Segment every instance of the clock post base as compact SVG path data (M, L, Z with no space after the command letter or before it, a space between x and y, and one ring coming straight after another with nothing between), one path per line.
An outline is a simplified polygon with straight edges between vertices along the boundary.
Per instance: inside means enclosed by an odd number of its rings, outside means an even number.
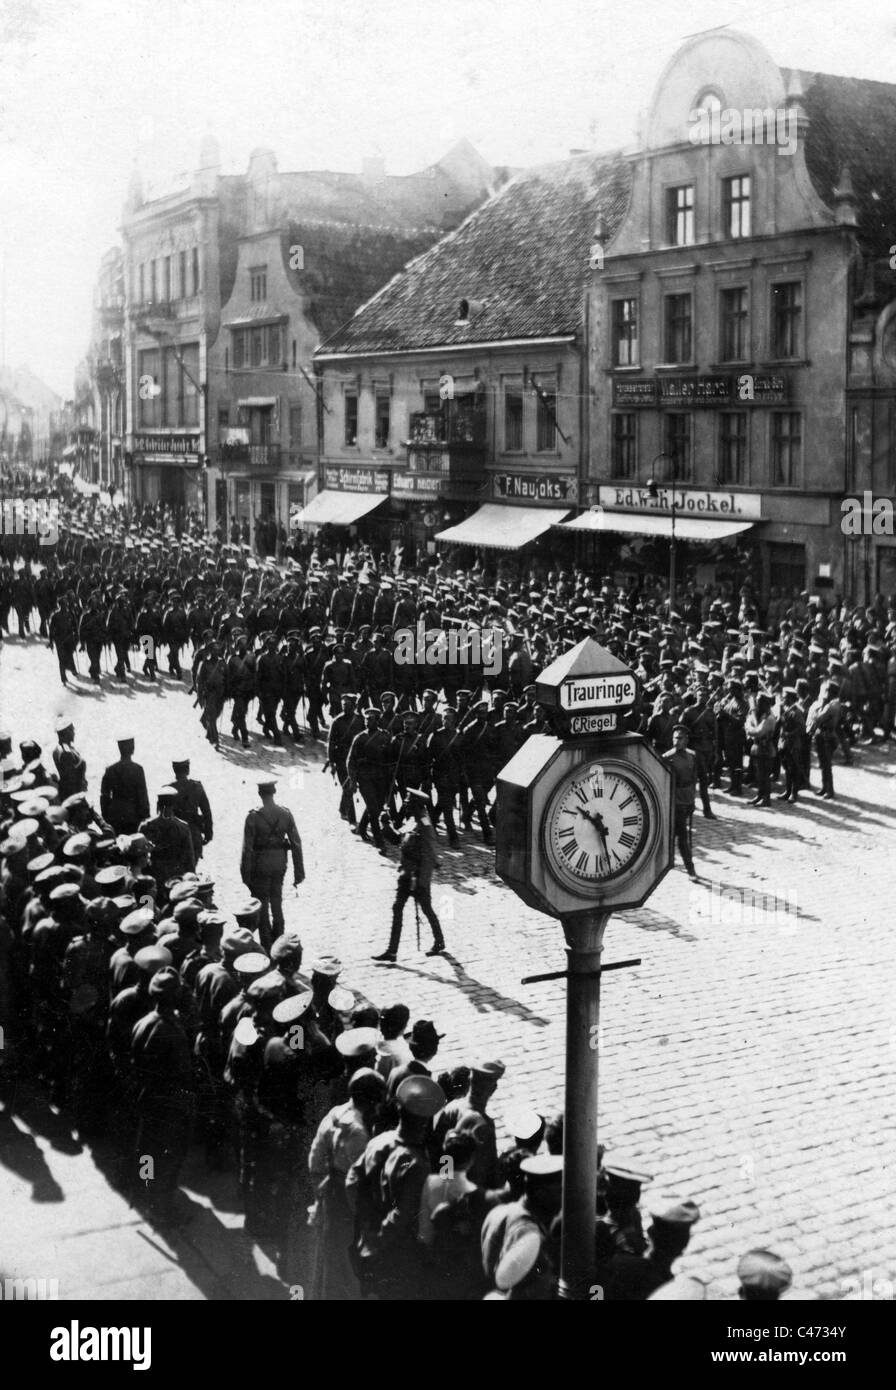
M601 1296L594 1293L596 1205L598 1076L601 960L604 933L610 914L597 911L563 918L568 963L565 1100L564 1120L561 1267L559 1297L566 1300L586 1301Z

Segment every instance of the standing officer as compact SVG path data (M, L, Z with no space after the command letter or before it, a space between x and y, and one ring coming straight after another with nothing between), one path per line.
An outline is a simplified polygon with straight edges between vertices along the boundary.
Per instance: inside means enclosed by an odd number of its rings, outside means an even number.
M105 769L101 783L100 800L101 814L117 835L136 833L142 821L149 817L150 809L143 767L133 761L135 744L133 737L118 740L120 759Z
M274 939L283 933L282 887L287 865L287 855L292 854L295 887L304 881L302 845L292 813L286 808L275 804L276 781L262 781L257 784L262 806L248 813L245 823L240 871L242 880L252 895L262 904L258 927L262 950L269 952Z
M172 761L174 776L173 785L178 794L173 808L175 816L186 823L190 830L196 862L202 857L204 846L210 843L213 837L213 824L211 810L207 795L201 782L189 777L190 763L188 759Z
M372 959L393 963L396 958L402 930L404 906L410 896L426 916L433 933L433 944L425 954L433 957L444 952L445 942L440 923L431 903L431 886L433 872L438 863L435 833L428 815L429 800L427 794L420 789L408 788L407 805L415 819L414 827L405 832L401 839L401 856L396 895L393 906L391 935L387 949Z
M59 799L60 803L64 802L68 797L87 790L86 763L74 746L74 728L71 720L63 715L56 723L58 746L53 749L52 756L58 779Z
M826 799L834 799L832 768L832 752L837 743L837 734L841 713L839 697L839 683L829 680L822 687L818 697L808 711L806 731L810 739L814 740L822 782L821 788L815 793Z
M798 691L793 687L786 687L783 693L784 705L781 721L781 752L783 768L785 776L785 788L783 793L779 793L779 799L797 802L799 790L804 785L802 775L802 750L805 737L805 717L798 701Z
M678 723L673 730L673 748L662 756L672 769L674 778L674 821L676 842L689 877L693 880L698 880L691 852L691 828L696 798L697 771L695 754L688 749L688 730L686 725Z
M328 761L338 780L341 791L339 810L340 816L352 826L356 825L356 819L352 794L349 788L349 776L347 766L348 755L354 739L364 728L363 722L356 712L356 695L345 692L342 696L342 711L333 721L329 729L327 751Z
M191 833L189 825L174 815L174 807L180 796L176 787L167 786L160 789L157 798L157 816L141 823L139 830L149 841L152 847L151 860L151 872L156 881L158 894L161 898L166 881L193 871L196 861Z
M72 595L62 594L50 618L48 628L48 645L55 649L58 661L61 683L67 686L67 674L79 675L75 664L75 654L78 642L78 624Z

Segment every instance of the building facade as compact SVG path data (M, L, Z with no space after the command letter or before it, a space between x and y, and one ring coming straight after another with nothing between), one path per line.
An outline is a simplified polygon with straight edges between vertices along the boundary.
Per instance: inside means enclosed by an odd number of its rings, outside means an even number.
M642 149L634 156L630 205L593 271L590 361L594 423L588 495L594 511L574 524L600 535L606 563L621 569L656 565L675 524L680 566L699 582L750 580L761 594L809 590L859 594L851 551L842 534L840 503L853 475L882 477L892 453L892 382L884 405L878 382L886 354L874 349L875 326L857 302L866 266L880 251L856 187L876 178L845 120L832 120L829 84L847 81L780 69L754 39L728 31L696 38L673 55L654 93ZM843 93L844 109L859 130L865 83Z

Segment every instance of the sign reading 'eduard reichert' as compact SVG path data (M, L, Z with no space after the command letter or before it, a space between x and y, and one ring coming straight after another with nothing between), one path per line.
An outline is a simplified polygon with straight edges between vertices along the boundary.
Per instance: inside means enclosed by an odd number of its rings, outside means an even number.
M704 490L687 490L676 488L674 492L676 514L694 516L749 520L760 520L762 499L760 494ZM602 507L618 511L671 513L673 496L672 488L660 487L655 497L645 488L620 485L600 487L598 501Z

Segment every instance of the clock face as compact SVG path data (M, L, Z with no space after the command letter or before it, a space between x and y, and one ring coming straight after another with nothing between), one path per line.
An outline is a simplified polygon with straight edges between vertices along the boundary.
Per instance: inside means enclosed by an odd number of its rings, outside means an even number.
M543 844L550 867L560 881L573 889L601 884L619 877L634 866L651 838L650 804L640 777L621 763L591 762L583 765L563 780L548 804L543 834Z

